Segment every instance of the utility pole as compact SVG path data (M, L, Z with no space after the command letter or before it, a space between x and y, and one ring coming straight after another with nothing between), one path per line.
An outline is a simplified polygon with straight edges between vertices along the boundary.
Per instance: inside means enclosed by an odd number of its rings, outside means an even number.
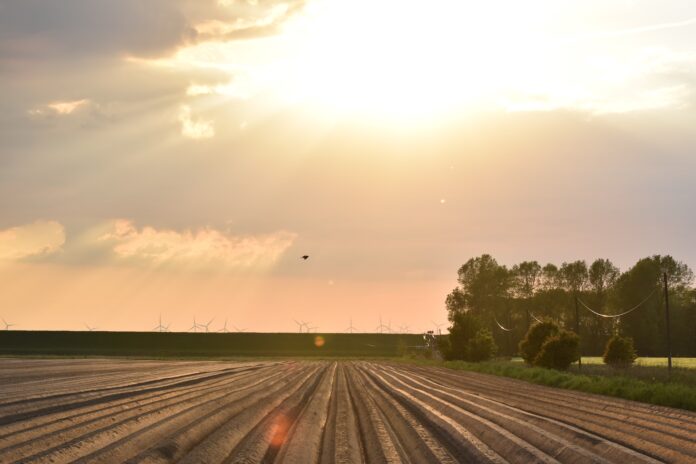
M663 274L664 290L665 303L666 315L666 322L667 344L668 370L668 377L671 378L672 364L671 338L670 317L668 287L667 273L665 271Z
M575 306L575 311L576 333L580 338L580 326L579 315L578 298L577 293L576 291L574 298ZM582 357L581 352L581 340L579 340L578 351L579 349L578 368L580 371L582 366L581 357Z

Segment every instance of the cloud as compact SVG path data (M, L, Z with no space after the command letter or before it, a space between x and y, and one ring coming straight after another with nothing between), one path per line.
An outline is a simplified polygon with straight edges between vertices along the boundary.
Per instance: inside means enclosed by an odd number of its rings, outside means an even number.
M79 108L84 107L91 102L87 99L79 99L81 100L63 101L57 101L29 110L29 114L33 116L67 115L71 114Z
M53 221L37 221L33 223L0 230L0 261L5 261L20 260L26 258L52 254L60 250L65 242L65 233L64 228L60 223Z
M186 96L216 95L220 95L240 100L246 100L254 96L257 92L256 86L250 77L238 73L233 80L225 84L208 85L204 84L193 83L188 86L186 92Z
M144 3L140 0L66 0L59 2L48 2L41 0L3 2L0 18L0 63L17 65L30 61L52 61L75 60L91 57L102 59L126 54L143 57L163 56L182 46L210 40L230 40L262 37L278 33L280 25L303 7L304 1L271 1L258 4L246 2L219 2L212 0L199 0L192 2L181 0L150 0Z
M243 269L266 268L274 264L294 242L296 234L285 231L256 235L233 235L213 228L179 231L153 228L148 226L138 229L131 221L122 219L110 222L100 229L100 233L91 235L98 242L92 245L106 245L112 250L115 260L154 265L167 265L192 269L218 268L233 269Z
M544 88L538 86L532 89L519 88L498 99L499 105L511 112L578 110L596 115L622 113L673 108L681 109L692 105L693 97L696 92L696 52L684 52L662 47L646 47L624 55L596 53L585 57L586 71L582 77L571 76L551 82Z
M303 10L306 2L302 1L272 3L262 6L249 2L248 5L252 7L253 14L239 16L231 21L210 20L199 23L194 26L196 33L196 42L237 40L250 39L271 36L280 33L282 26L290 19Z
M214 127L212 121L195 120L192 118L191 109L188 105L182 105L180 108L178 117L181 124L181 135L194 139L204 139L213 137L215 133Z
M124 0L117 2L98 0L67 0L59 2L47 2L39 0L26 0L19 2L4 2L0 24L0 56L22 60L78 58L88 56L130 53L146 56L157 55L167 51L192 38L196 33L186 20L179 4L168 0L151 0L144 4L138 0Z
M682 21L653 24L645 26L622 29L610 31L591 32L572 39L568 41L569 43L587 40L602 39L619 37L646 33L689 26L696 24L696 16Z

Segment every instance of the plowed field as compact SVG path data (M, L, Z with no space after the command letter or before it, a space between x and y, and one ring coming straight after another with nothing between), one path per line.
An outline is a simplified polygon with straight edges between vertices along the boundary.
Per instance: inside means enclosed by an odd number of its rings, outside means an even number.
M406 462L589 463L696 462L696 413L537 386L514 380L471 373L376 362L281 361L277 362L201 362L106 360L36 360L0 359L0 462L250 463L255 462L312 463Z

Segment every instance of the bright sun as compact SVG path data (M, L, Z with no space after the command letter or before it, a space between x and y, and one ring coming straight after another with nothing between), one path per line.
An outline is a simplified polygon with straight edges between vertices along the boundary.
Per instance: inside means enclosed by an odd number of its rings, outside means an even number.
M509 35L517 25L504 23L495 7L484 7L482 2L446 1L424 4L420 2L381 0L377 2L345 1L319 2L309 7L303 18L290 25L285 39L293 43L294 50L283 64L286 78L280 87L289 94L320 102L337 110L405 117L421 116L428 117L478 103L491 96L491 92L502 84L500 80L516 59L514 50L524 46L519 40L511 41Z
M282 34L269 38L246 41L210 42L180 50L174 61L181 65L210 67L223 69L233 76L230 86L218 86L215 92L237 97L262 93L271 94L283 101L305 103L336 113L404 120L429 118L482 105L500 97L500 91L514 78L515 84L537 79L544 66L530 66L529 50L539 49L538 36L534 33L533 14L521 6L505 2L505 14L501 14L499 2L440 1L426 4L414 1L317 0L308 4L303 12L284 25Z

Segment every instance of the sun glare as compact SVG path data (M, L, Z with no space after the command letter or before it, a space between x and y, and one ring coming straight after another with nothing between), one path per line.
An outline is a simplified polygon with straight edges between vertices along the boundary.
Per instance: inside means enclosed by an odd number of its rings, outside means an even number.
M411 117L432 115L475 104L495 86L496 57L503 45L490 28L492 11L466 2L441 2L426 8L419 2L401 2L391 1L371 2L363 7L356 2L339 1L314 3L302 18L289 26L286 37L295 42L295 56L286 62L289 79L285 80L283 87L289 95L322 103L337 110L370 114Z
M270 94L283 102L306 104L337 115L351 114L363 117L393 119L421 119L482 106L494 99L501 100L500 90L510 85L512 73L516 82L535 82L543 72L543 66L528 66L532 51L541 49L538 33L540 19L523 8L506 4L506 14L501 16L495 2L485 4L463 1L443 1L426 7L422 2L384 0L377 2L319 0L308 4L304 10L284 25L282 33L276 36L246 41L206 42L182 49L168 64L221 69L233 76L229 85L217 87L216 93L231 96L242 93L245 97L261 93ZM190 91L203 91L194 85Z

